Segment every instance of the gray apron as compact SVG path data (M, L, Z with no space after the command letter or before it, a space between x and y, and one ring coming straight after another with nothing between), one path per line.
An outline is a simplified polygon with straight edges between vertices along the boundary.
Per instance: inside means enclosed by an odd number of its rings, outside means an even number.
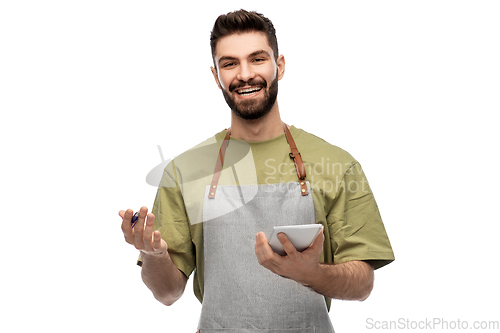
M211 185L207 187L203 207L204 261L204 295L198 329L202 333L234 332L239 333L265 332L280 333L307 333L311 332L334 333L323 296L296 282L273 273L259 264L255 251L255 235L261 230L269 237L274 226L315 223L314 208L312 196L307 194L312 190L307 180L299 182L264 185ZM221 165L225 150L221 147Z

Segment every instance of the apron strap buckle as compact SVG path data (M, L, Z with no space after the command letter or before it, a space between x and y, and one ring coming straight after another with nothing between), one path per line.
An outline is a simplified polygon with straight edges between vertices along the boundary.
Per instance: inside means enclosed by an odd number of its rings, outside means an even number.
M304 180L306 177L306 172L304 164L300 153L296 146L295 142L286 124L283 123L285 134L290 147L291 153L290 151L289 156L293 159L297 173L301 189L301 195L308 195L308 191L307 186Z

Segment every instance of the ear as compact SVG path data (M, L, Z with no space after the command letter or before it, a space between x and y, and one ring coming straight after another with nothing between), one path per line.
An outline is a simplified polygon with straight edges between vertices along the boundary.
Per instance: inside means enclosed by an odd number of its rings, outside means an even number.
M219 89L222 89L220 83L218 76L217 71L214 67L211 67L211 70L217 85L218 85Z
M283 55L280 55L277 60L278 76L278 80L280 80L283 78L285 71L285 59Z

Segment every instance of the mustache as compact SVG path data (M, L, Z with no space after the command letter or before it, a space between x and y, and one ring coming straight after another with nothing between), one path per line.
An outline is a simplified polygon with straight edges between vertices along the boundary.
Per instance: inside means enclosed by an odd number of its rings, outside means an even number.
M247 86L255 86L259 85L265 88L267 87L267 83L265 80L261 79L251 79L247 81L240 81L232 83L230 85L228 89L228 90L232 92L237 89Z

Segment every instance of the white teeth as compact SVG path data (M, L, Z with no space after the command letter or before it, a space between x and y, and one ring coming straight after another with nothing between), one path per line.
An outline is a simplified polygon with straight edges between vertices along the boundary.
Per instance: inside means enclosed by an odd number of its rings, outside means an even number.
M254 87L250 88L237 90L237 93L240 94L249 94L260 90L262 88L258 87Z

